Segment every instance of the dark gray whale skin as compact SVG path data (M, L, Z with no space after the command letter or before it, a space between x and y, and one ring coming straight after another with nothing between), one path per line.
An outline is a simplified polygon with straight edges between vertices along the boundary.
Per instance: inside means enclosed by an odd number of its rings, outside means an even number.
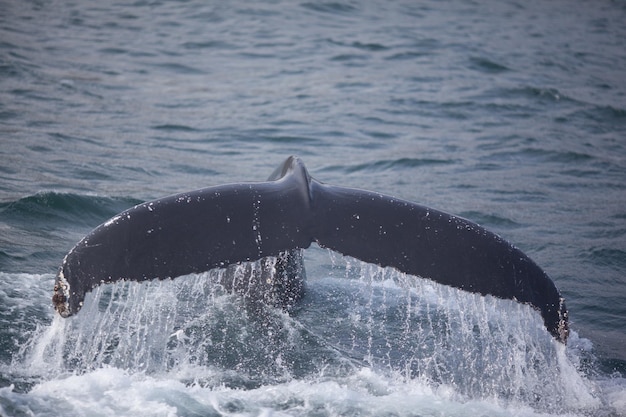
M549 276L522 252L495 234L468 220L410 202L374 192L326 185L311 178L301 160L290 156L265 182L228 184L176 195L138 205L123 212L96 228L76 245L65 257L56 279L53 302L57 311L65 318L80 310L86 293L101 284L125 280L139 281L170 278L273 256L277 257L276 279L264 281L257 291L273 293L273 304L292 305L302 297L304 283L301 251L314 242L321 246L358 259L468 291L529 304L541 312L547 330L558 340L565 343L568 335L567 311L563 299Z

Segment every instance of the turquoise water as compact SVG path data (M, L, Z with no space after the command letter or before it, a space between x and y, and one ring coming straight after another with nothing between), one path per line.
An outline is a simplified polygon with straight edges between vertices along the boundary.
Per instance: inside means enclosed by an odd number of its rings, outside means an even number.
M620 1L515 1L265 2L160 1L112 2L48 0L15 2L0 0L0 389L0 414L16 415L116 415L275 415L626 415L626 75L626 6ZM211 287L211 274L146 285L123 284L103 288L87 300L86 313L64 321L55 316L50 300L55 273L67 251L96 225L134 204L165 195L230 182L263 180L290 154L299 155L319 181L383 192L472 219L516 244L547 271L567 300L573 334L566 350L554 345L531 310L513 303L479 297L405 278L314 248L305 253L309 288L301 307L289 317L276 312L268 318L271 334L239 307L238 300Z

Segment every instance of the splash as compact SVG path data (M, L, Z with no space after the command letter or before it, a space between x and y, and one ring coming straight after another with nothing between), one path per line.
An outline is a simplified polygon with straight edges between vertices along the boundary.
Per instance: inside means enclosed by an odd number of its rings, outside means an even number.
M314 402L311 386L332 392L331 385L344 395L365 395L383 402L405 394L442 398L449 404L491 404L495 410L526 409L533 412L564 414L602 407L593 383L581 372L576 351L557 342L546 332L540 315L530 307L518 303L467 293L395 271L332 255L330 267L321 267L309 274L307 293L300 306L291 313L250 302L220 286L225 269L171 280L144 282L124 282L101 286L87 296L81 313L66 320L56 316L46 325L41 324L14 359L13 368L38 382L35 392L44 393L48 383L56 386L103 373L114 379L143 387L157 381L169 381L194 390L217 390L225 395L235 389L238 398L257 395L273 387L283 393L303 384L308 387L298 401ZM243 276L266 266L258 262L238 266L235 273Z

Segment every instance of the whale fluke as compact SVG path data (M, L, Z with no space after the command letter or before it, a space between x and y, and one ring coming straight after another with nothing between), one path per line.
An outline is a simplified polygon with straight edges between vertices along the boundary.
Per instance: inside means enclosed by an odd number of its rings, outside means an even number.
M123 212L99 226L78 243L65 257L56 279L53 301L57 311L66 318L80 309L86 293L101 284L123 280L139 281L169 278L274 256L284 268L278 268L281 275L279 290L287 294L284 300L297 301L303 292L302 275L297 270L302 268L301 250L309 247L312 242L345 255L465 290L529 304L541 312L547 330L558 340L565 343L568 335L567 311L563 299L547 274L525 254L495 234L468 220L397 198L369 191L326 185L311 178L300 158L290 157L264 182L222 185L160 199L138 205Z

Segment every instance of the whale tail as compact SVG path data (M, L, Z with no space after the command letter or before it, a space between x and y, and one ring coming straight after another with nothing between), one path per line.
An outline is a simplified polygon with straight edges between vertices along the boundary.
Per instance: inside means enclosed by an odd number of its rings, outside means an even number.
M277 279L271 290L281 295L279 303L295 302L302 296L303 282L301 249L307 249L312 242L342 254L468 291L526 303L540 311L547 329L557 340L565 343L568 335L567 311L563 299L547 274L522 252L495 234L468 220L410 202L373 192L322 184L311 177L300 159L291 156L264 182L222 185L172 196L138 205L123 212L99 226L78 243L65 257L56 279L53 301L58 312L66 318L80 309L86 293L101 284L123 280L137 281L170 278L272 256L278 257L283 279Z

